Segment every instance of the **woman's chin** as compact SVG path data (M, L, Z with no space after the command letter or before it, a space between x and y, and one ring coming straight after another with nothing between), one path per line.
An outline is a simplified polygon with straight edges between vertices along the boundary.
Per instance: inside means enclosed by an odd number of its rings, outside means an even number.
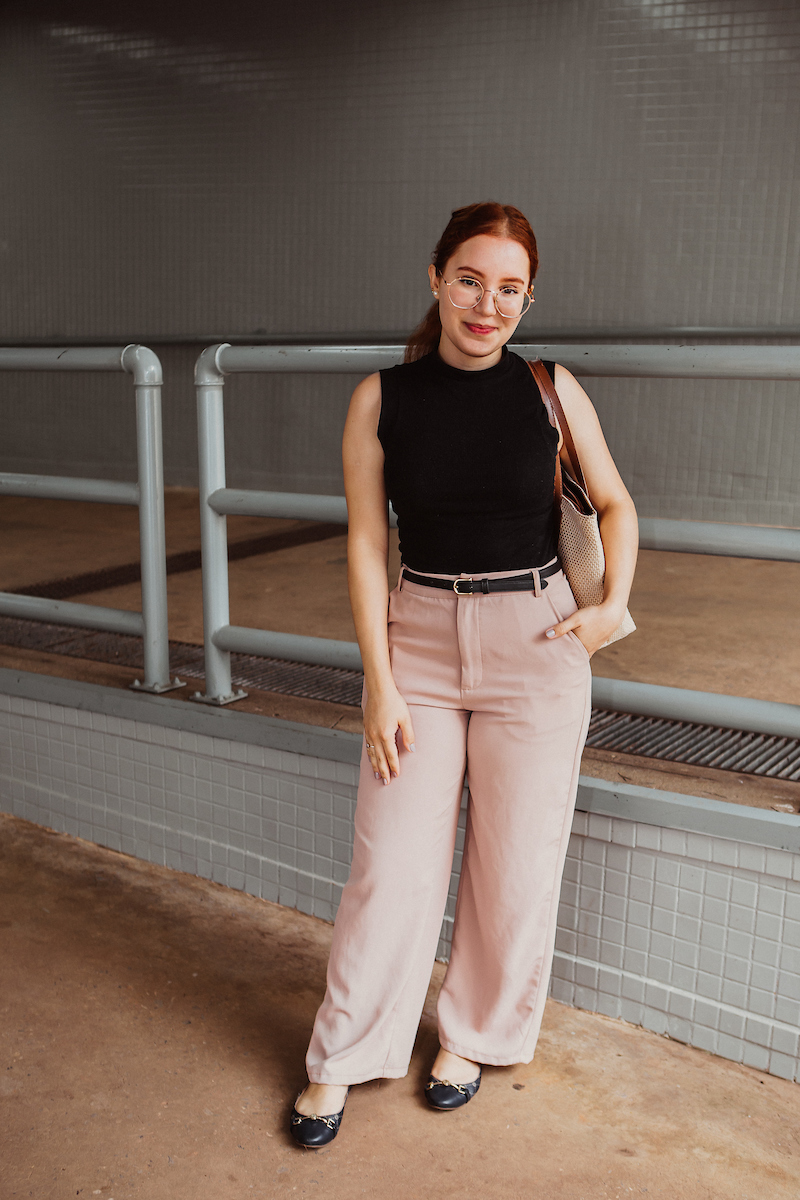
M505 341L497 336L489 337L472 335L464 338L462 348L463 352L473 357L486 357L501 351Z
M504 333L496 329L485 333L471 330L464 325L451 340L456 348L469 355L483 357L501 350L506 340Z

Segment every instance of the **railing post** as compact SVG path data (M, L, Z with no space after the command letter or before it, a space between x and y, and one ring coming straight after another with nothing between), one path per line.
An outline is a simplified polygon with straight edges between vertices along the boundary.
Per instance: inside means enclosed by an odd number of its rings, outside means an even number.
M121 367L133 375L136 409L139 496L139 512L144 668L144 682L137 680L131 685L135 690L161 693L185 686L178 678L170 680L166 561L162 434L161 405L162 368L158 357L145 346L129 345L121 354Z
M212 493L225 488L224 414L223 403L224 375L219 366L218 354L227 344L208 347L199 357L195 367L197 403L203 606L206 691L194 693L192 699L215 705L223 705L246 697L246 692L239 690L234 692L231 679L230 652L215 645L215 635L229 624L229 600L226 515L215 512L208 502Z

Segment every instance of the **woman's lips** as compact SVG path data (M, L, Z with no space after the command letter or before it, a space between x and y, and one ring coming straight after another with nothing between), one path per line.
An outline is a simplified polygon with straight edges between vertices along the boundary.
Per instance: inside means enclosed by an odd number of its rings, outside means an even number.
M465 323L467 328L473 333L481 335L489 334L495 332L495 327L477 324Z

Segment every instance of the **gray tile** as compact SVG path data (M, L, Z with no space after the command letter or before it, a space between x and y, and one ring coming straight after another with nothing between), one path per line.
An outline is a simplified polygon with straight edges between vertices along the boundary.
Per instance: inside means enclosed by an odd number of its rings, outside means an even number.
M733 1007L744 1009L746 1005L747 997L747 987L743 984L726 979L722 981L722 994L721 998L724 1003Z
M720 1011L718 1027L720 1032L742 1041L744 1036L746 1017L743 1013L722 1008Z
M769 1072L781 1078L792 1081L800 1077L800 1063L796 1057L791 1057L773 1050L770 1055L769 1064Z
M644 1010L644 1006L641 1003L622 997L619 1002L619 1016L630 1024L641 1025Z
M741 1061L747 1066L763 1071L768 1071L770 1058L770 1051L764 1047L745 1043ZM723 1055L723 1049L718 1052Z
M718 1043L719 1035L716 1030L702 1026L704 1025L696 1025L693 1030L692 1045L697 1048L708 1052L714 1054L718 1053Z

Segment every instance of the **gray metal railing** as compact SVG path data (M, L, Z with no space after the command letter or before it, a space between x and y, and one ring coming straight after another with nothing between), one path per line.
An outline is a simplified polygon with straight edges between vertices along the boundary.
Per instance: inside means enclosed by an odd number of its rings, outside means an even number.
M206 680L206 693L193 698L212 704L225 704L246 694L232 689L230 651L360 670L358 644L229 625L226 513L346 523L348 510L342 497L232 489L225 486L223 395L226 374L248 372L286 373L319 372L366 374L402 362L403 346L235 346L224 343L205 349L196 362L195 379L197 389ZM756 346L580 345L514 345L513 350L526 358L540 357L557 360L577 375L800 380L800 346ZM800 737L800 706L596 677L593 683L593 702L597 707ZM640 518L640 535L643 548L800 562L800 530L706 522Z
M0 494L133 505L139 508L141 563L142 612L136 612L86 604L0 592L0 614L143 637L144 679L131 685L138 690L160 693L184 686L180 680L170 678L168 641L161 404L162 369L158 357L144 345L129 345L123 348L89 347L0 348L0 371L125 371L133 376L136 408L138 483L27 474L0 473Z

